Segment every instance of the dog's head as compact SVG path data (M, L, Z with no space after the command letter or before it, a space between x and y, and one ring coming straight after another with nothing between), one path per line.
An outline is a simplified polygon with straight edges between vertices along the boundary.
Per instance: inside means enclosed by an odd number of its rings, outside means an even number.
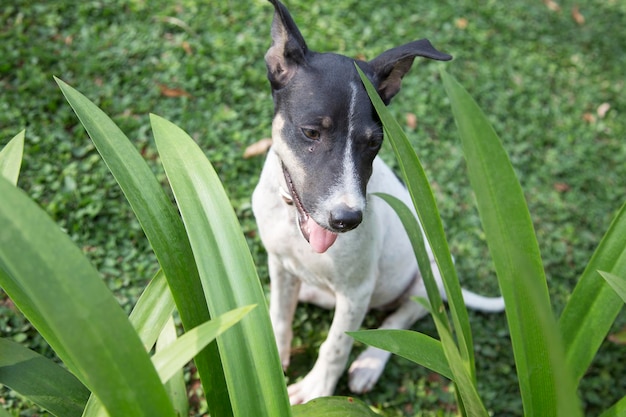
M372 163L382 144L383 134L380 122L354 66L355 61L376 88L386 105L399 91L402 78L409 70L416 55L438 60L448 60L452 57L438 51L425 38L387 51L367 62L332 53L318 53L310 50L286 7L277 0L270 0L276 8L271 30L272 44L265 56L275 107L273 126L273 149L281 161L289 194L298 210L298 221L303 234L316 252L325 252L334 242L338 233L354 229L361 223L366 203L366 186L372 172Z

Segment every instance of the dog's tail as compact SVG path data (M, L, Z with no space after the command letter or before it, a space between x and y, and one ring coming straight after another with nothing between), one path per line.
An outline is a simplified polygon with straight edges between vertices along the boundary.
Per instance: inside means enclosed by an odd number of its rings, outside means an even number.
M490 313L500 312L504 310L505 306L503 297L488 297L480 295L465 289L462 289L462 293L466 306L474 310Z

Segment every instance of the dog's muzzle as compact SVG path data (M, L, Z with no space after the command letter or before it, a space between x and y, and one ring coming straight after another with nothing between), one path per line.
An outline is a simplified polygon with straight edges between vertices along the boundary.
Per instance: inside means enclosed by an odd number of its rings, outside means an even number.
M337 238L337 233L320 226L310 215L303 205L300 197L295 188L291 176L287 170L283 165L283 171L288 190L280 189L281 197L289 204L293 204L297 210L297 222L302 235L309 243L314 251L318 253L324 253L333 245ZM336 213L334 221L332 212L331 214L331 227L335 227L333 223L338 226L336 231L347 231L347 225L351 223L343 219L341 213ZM340 211L344 209L340 208Z

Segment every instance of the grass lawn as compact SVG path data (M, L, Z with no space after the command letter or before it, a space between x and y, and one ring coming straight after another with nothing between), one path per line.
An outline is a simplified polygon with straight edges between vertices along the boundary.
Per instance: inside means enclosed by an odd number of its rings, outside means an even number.
M391 47L423 37L456 58L448 64L417 61L390 109L404 124L431 180L464 287L496 296L497 285L471 193L456 128L437 72L443 64L476 98L502 138L525 191L542 252L555 314L559 314L578 278L618 208L626 201L626 30L626 3L619 0L590 0L579 7L569 0L478 2L340 0L315 2L292 0L286 2L312 49L370 58ZM270 134L272 105L263 56L268 46L272 7L264 0L238 0L198 2L192 0L70 1L16 0L0 8L0 148L21 129L27 128L24 161L19 185L29 193L89 256L127 311L158 267L145 237L118 187L51 77L55 75L77 88L113 117L165 182L149 128L148 112L156 113L178 124L197 140L219 172L238 214L265 287L269 290L265 253L257 236L249 200L264 158L243 159L244 148ZM377 387L362 398L386 416L447 416L455 413L453 388L445 379L394 356ZM522 412L505 316L470 313L477 358L479 388L488 409L496 416L522 416ZM581 385L580 393L588 416L594 416L626 394L626 346L614 337L604 343ZM296 314L293 364L288 373L290 381L303 375L312 365L329 325L331 313L302 305ZM48 355L54 355L34 329L0 291L0 334ZM18 417L42 414L7 389L0 387L0 403ZM426 317L414 328L435 336L433 322ZM625 333L626 315L620 315L611 334ZM373 313L365 325L374 327L383 317ZM348 395L346 378L340 381L337 394ZM383 158L394 164L388 144L382 151ZM195 407L201 416L202 400Z

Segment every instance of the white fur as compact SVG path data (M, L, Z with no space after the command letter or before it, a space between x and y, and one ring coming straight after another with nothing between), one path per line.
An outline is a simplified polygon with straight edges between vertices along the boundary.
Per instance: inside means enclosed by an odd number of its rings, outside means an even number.
M302 403L320 396L332 395L339 377L345 369L353 341L345 332L358 330L368 309L387 306L405 295L427 296L421 279L414 279L419 272L409 240L397 215L385 202L370 193L383 192L396 196L410 206L410 198L405 188L379 157L374 160L372 176L368 184L367 206L362 224L352 231L339 235L337 241L326 253L316 254L300 233L294 221L296 207L286 204L280 195L279 188L285 186L280 162L274 151L270 150L257 187L253 195L253 207L262 241L267 249L271 284L270 312L282 365L288 367L292 336L291 325L298 300L314 303L325 308L336 308L327 339L321 346L318 359L310 373L297 383L288 387L291 403ZM350 387L354 392L361 393L370 390L378 379L389 357L389 353L368 347L350 366ZM382 328L408 328L427 312L422 306L406 297L399 307L383 323ZM502 310L502 300L483 297L465 291L464 295L469 306L488 311ZM442 281L431 254L431 263L436 279Z

